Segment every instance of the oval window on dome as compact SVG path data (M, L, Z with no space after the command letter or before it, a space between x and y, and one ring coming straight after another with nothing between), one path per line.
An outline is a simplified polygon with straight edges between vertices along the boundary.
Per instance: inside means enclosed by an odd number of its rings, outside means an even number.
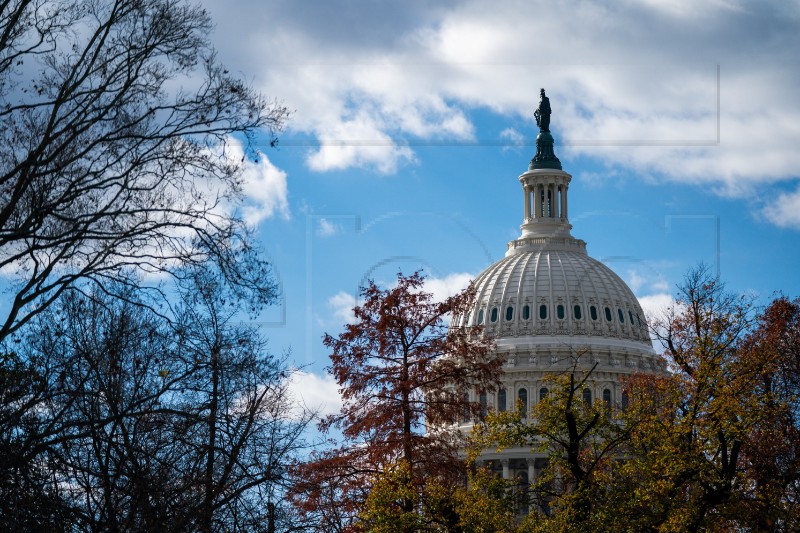
M618 316L620 323L624 323L624 314L621 308L618 308Z
M547 306L543 304L539 306L539 318L543 320L547 318Z
M477 324L483 324L484 320L484 309L482 308L478 311Z
M581 306L579 305L575 305L573 309L574 314L574 318L577 320L581 320L582 318L582 313Z
M530 306L528 305L524 305L522 311L522 318L527 321L530 317Z
M491 322L496 322L498 318L498 310L495 306L493 309L492 307L490 318Z
M507 321L511 321L513 318L513 308L512 306L508 306L506 310L505 316L505 320Z
M606 320L610 322L611 320L612 322L612 313L610 308L609 307L605 307L604 311L605 313Z
M557 318L561 320L565 319L565 309L563 305L559 304L557 307Z
M592 320L597 320L598 318L598 314L597 309L595 306L591 306L590 309L590 315Z
M636 323L633 313L629 309L629 313L630 323L633 325L637 324Z

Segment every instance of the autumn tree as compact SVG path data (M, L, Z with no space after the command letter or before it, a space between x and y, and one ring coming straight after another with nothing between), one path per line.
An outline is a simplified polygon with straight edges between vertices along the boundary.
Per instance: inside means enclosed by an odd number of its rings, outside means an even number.
M800 530L800 405L800 299L791 300L785 297L778 297L756 317L755 326L745 338L740 348L742 380L749 386L749 392L756 400L755 408L760 412L744 438L742 464L743 473L748 482L744 489L745 522L755 530Z
M752 298L731 293L702 266L689 272L680 286L676 304L661 318L654 319L651 324L653 333L663 348L673 375L658 379L647 377L632 380L633 401L627 414L635 460L626 465L632 476L639 478L640 489L633 492L641 503L625 515L632 520L647 520L647 526L672 530L696 530L700 528L723 528L728 520L734 519L741 503L742 461L746 436L762 413L749 381L752 377L743 373L740 346L753 321Z
M527 422L514 412L493 415L473 433L479 447L525 445L549 453L549 464L533 490L549 497L547 513L530 516L516 527L522 531L700 531L789 531L796 530L800 463L797 449L800 406L797 369L800 351L800 302L779 298L758 313L750 297L729 293L722 283L701 266L687 274L674 305L651 323L653 335L659 340L670 372L663 374L636 374L623 379L630 398L626 409L608 409L603 405L588 406L576 399L583 375L574 371L551 377L550 396L538 404Z
M620 422L620 410L603 402L586 403L581 394L592 377L595 366L590 366L586 354L579 353L574 356L572 367L567 371L549 374L544 378L550 393L533 407L529 414L517 410L490 413L484 422L474 428L470 440L470 458L477 459L483 449L526 446L547 456L547 467L532 486L519 495L518 508L521 504L527 510L525 523L519 525L521 531L535 523L542 530L557 531L568 529L571 524L584 524L587 529L603 529L602 524L595 523L595 516L608 491L614 489L609 484L615 469L615 459L624 453L628 435L626 428Z
M92 283L109 292L135 285L138 274L179 274L183 266L214 262L232 284L258 297L252 302L257 306L276 295L267 264L253 250L247 229L238 215L245 153L258 132L264 131L272 141L287 117L287 109L261 97L219 63L209 39L213 24L205 10L182 0L11 0L0 3L0 266L9 276L0 330L0 341L15 332L68 289Z
M438 303L425 291L423 275L416 273L410 276L399 274L395 287L383 289L370 281L361 292L362 304L354 308L356 322L347 326L339 336L325 335L324 344L332 350L330 371L339 385L343 402L342 411L323 420L320 425L322 431L341 430L342 440L338 446L315 454L310 461L299 468L295 500L306 512L318 514L320 528L327 531L346 530L353 527L376 478L398 463L411 492L420 493L427 478L451 479L463 474L457 454L458 442L448 427L467 412L478 414L481 406L464 398L464 392L471 389L488 390L495 388L503 362L491 353L492 342L475 326L451 327L445 319L467 312L473 303L474 288ZM399 499L399 514L413 514L415 498L407 494Z

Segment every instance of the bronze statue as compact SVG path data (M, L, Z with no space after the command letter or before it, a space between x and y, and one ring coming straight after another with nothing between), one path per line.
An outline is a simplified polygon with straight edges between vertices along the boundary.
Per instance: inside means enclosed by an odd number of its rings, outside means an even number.
M537 124L542 132L549 132L549 128L551 111L549 99L545 94L545 89L540 89L540 100L539 107L535 110L534 115Z

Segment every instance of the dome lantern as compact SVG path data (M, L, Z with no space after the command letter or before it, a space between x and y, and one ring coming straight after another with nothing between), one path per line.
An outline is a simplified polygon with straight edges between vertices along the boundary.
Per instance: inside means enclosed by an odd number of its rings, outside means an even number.
M534 114L540 130L536 140L536 154L530 163L528 170L519 177L524 196L523 222L521 226L522 234L520 238L509 243L506 255L527 251L533 246L537 248L544 246L577 251L585 253L585 242L572 237L570 233L572 227L568 219L568 192L571 175L561 169L561 165L553 150L553 138L549 131L551 110L549 100L541 88L541 99L538 107Z

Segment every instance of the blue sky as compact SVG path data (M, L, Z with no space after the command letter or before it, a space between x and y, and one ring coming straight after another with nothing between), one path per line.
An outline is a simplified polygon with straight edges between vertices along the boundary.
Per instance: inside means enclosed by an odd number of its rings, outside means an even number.
M572 174L569 211L574 236L587 241L590 255L607 263L626 280L648 310L666 304L683 274L701 261L718 270L732 291L753 293L764 303L777 291L800 296L800 280L796 272L800 243L800 36L800 6L797 2L677 1L616 2L612 8L583 2L441 2L433 9L424 2L209 1L204 2L218 26L214 37L222 61L266 94L295 110L277 149L263 148L265 157L247 169L248 214L279 277L284 297L282 304L264 313L264 329L274 351L290 349L296 365L306 365L308 396L331 394L330 384L320 377L328 360L321 334L339 331L365 278L389 282L398 270L425 269L437 294L455 290L503 255L506 242L518 236L523 206L519 178L532 156L539 88L546 88L553 110L551 129L564 170Z

